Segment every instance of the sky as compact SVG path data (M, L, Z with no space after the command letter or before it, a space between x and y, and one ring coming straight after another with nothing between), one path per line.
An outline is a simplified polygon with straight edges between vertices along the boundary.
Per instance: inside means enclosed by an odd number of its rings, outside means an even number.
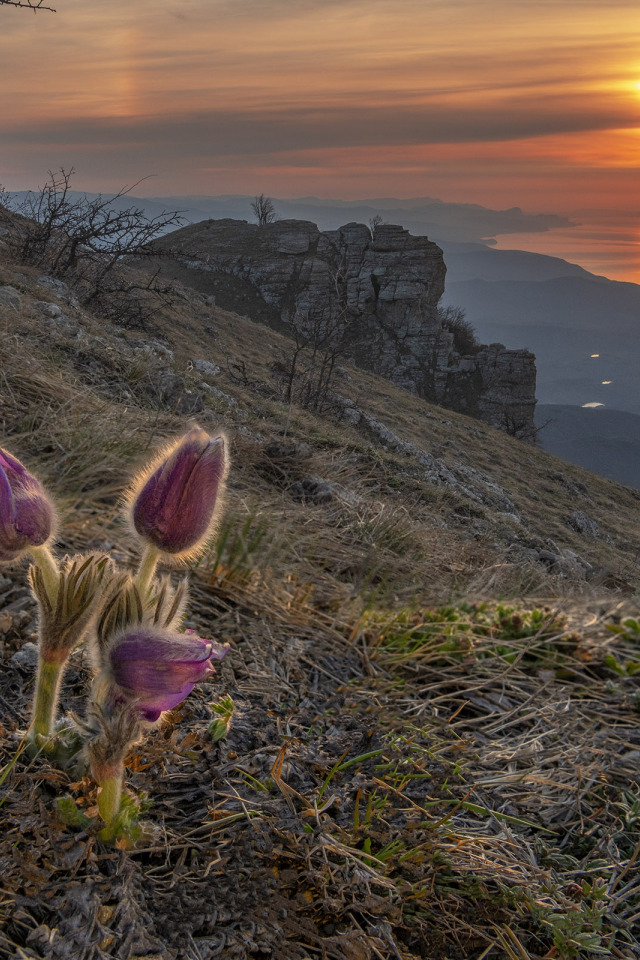
M149 176L135 191L137 195L264 194L276 197L312 196L353 200L375 197L425 197L567 216L581 225L547 234L498 237L499 245L555 253L613 278L640 281L640 6L636 0L355 0L68 0L55 0L56 14L0 6L0 181L9 191L41 186L49 169L75 167L75 189L109 192Z

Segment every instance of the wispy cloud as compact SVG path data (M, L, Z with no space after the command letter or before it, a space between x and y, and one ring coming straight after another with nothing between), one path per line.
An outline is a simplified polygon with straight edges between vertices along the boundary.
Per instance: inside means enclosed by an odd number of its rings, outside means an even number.
M636 126L634 116L616 97L580 95L572 97L550 91L542 104L536 94L515 91L493 98L478 96L416 98L419 102L406 102L405 97L381 94L380 103L370 104L365 97L344 98L347 103L331 102L309 106L292 105L229 110L214 107L193 112L158 115L87 117L41 121L36 125L19 120L5 127L5 141L22 142L25 147L84 143L89 147L107 147L132 142L152 149L162 146L171 154L249 155L317 148L513 141L552 134L595 131Z
M518 203L522 197L568 196L593 185L596 169L604 179L613 168L626 170L634 152L640 100L632 88L639 75L640 8L634 0L530 0L327 0L142 0L67 0L50 19L2 15L0 112L2 177L18 188L50 167L76 164L90 187L117 176L123 183L154 170L162 175L165 192L177 189L186 176L194 191L206 192L222 183L233 192L251 192L259 182L344 195L358 186L390 194L464 189L464 199Z

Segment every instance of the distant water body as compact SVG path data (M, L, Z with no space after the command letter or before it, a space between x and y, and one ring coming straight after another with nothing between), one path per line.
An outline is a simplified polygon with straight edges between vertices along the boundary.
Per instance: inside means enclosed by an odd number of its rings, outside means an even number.
M506 234L497 237L496 249L511 249L551 255L578 264L592 273L620 281L640 283L640 214L638 210L609 213L598 210L583 210L570 215L580 224L570 228L556 228L543 233L530 233Z

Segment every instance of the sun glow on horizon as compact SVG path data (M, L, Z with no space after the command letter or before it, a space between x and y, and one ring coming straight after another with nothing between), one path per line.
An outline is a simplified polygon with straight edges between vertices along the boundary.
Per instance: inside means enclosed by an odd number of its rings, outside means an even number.
M93 0L65 0L65 8L35 32L29 18L7 18L2 42L2 180L9 189L33 188L51 168L74 165L87 188L115 189L137 177L156 173L155 193L309 195L352 199L357 196L425 196L501 209L518 206L532 213L555 213L579 221L581 209L613 213L624 226L617 237L581 234L581 243L599 258L598 241L607 247L594 272L605 273L608 255L629 280L640 275L638 235L630 239L629 198L637 193L637 159L640 154L639 68L640 10L632 0L610 0L606 8L589 0L553 0L540 18L536 5L510 0L431 0L397 0L392 8L378 0L328 0L328 6L289 0L189 0L177 10L169 0L113 0L108 6ZM559 256L575 259L575 247L555 248ZM548 236L548 253L566 237ZM24 70L25 48L29 49L29 71Z

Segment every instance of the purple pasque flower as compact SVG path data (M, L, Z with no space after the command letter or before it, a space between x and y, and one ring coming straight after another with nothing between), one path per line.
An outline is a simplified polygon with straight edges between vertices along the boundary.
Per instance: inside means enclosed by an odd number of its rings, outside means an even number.
M161 713L176 706L186 698L196 684L215 672L212 661L224 659L230 646L203 639L191 632L185 633L158 630L141 626L125 633L115 639L108 652L108 670L120 691L112 691L111 695L116 701L121 700L123 695L128 699L134 699L142 719L152 722L158 719Z
M7 451L0 447L0 562L10 562L32 547L40 546L48 541L52 534L54 522L54 508L45 491L37 479L31 475L21 462Z
M132 521L136 531L147 543L164 553L184 556L196 552L212 531L227 470L227 460L224 436L212 438L201 427L195 427L160 454L143 473L134 486L129 497Z

